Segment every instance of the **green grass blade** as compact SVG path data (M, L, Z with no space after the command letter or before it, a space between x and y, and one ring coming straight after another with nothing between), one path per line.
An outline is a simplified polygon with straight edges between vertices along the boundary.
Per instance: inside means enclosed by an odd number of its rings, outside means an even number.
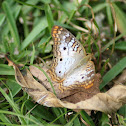
M62 5L58 0L53 0L54 6L55 4L56 9L59 9L56 7L58 7L69 17L70 14L69 13Z
M125 68L126 68L126 57L124 57L124 58L120 60L117 64L106 73L102 79L103 81L100 85L100 90L106 85L113 79Z
M24 50L28 45L32 43L38 34L40 34L41 31L45 30L46 27L47 29L48 24L47 26L47 21L44 17L36 27L34 27L34 28L24 41L22 42L21 46L21 50Z
M0 64L0 75L15 75L15 73L13 67L9 66L5 64Z
M35 3L31 4L27 3L28 2L23 2L19 0L14 0L17 2L23 5L25 5L30 6L41 10L45 10L43 8L35 5L32 5ZM37 3L39 1L34 2Z
M126 117L126 104L120 108L118 112L118 114L122 115L125 119Z
M64 114L62 114L63 112L62 113L61 108L52 108L52 109L56 116L58 121L63 125L65 125L66 121L64 117ZM55 119L55 121L56 121L56 120Z
M75 116L65 126L72 126L73 124L76 124L75 121L80 113L78 112L77 114L75 114ZM77 124L77 126L80 126L80 124ZM75 126L76 126L76 125Z
M13 97L17 94L18 94L21 89L21 86L15 81L15 77L13 76L14 77L10 76L10 77L6 82L7 87L8 86L11 91Z
M86 112L82 110L81 112L80 112L82 117L86 122L87 123L91 126L95 126L95 125L91 118Z
M74 16L76 12L76 10L71 10L70 15L68 18L68 19L67 23L68 25Z
M99 122L99 126L110 126L109 123L109 118L107 114L103 113L102 112L101 118Z
M12 14L12 13L11 9L6 1L4 1L2 5L3 5L4 12L5 12L8 23L10 30L11 33L14 40L14 42L18 47L18 49L20 45L20 41L18 31L16 25L16 23Z
M79 117L76 117L73 123L74 125L75 126L81 126L81 122L80 124L81 120L80 122Z
M0 27L2 25L5 19L5 15L4 14L0 14Z
M101 4L97 4L97 5L93 7L93 12L95 13L99 12L103 9L108 6L108 3L99 3Z
M16 21L19 15L20 17L21 8L23 8L19 5L16 5L15 9L14 7L14 17Z
M11 124L10 120L2 113L0 113L0 120L5 123L10 123Z
M34 123L38 125L39 126L41 124L28 117L20 114L19 113L9 112L11 111L0 110L0 115L1 113L4 114L2 113L6 114L18 116L18 117L23 118L29 120ZM41 126L43 126L42 123ZM21 126L23 126L22 124Z
M51 34L51 31L53 24L54 26L53 15L49 5L47 4L45 4L45 12L48 24L48 27Z
M24 15L26 15L33 10L33 8L35 9L35 8L37 8L38 6L36 6L39 3L39 0L27 0L25 3L24 2L20 1L21 3L20 4L24 5L22 6L22 10L23 10ZM18 0L15 1L19 3ZM42 7L41 7L42 10ZM44 7L43 10L44 10ZM35 6L34 5L35 5ZM38 8L39 9L39 8Z
M39 105L34 108L36 109L34 109L30 112L34 115L36 115L41 118L48 121L52 121L56 118L55 117L52 113L47 110L49 109L45 109L46 107ZM25 107L30 111L36 104L32 103L34 102L28 101L25 103Z
M126 51L126 41L121 41L115 44L115 49L122 50L122 51Z
M3 95L5 98L9 103L12 107L16 113L20 114L20 112L18 108L17 103L16 105L12 99L10 99L10 98L0 86L0 91ZM23 123L21 124L26 124L25 120L24 119L19 117L19 120Z
M48 43L51 38L51 36L47 35L45 35L40 41L38 45L38 47L42 46L43 43Z

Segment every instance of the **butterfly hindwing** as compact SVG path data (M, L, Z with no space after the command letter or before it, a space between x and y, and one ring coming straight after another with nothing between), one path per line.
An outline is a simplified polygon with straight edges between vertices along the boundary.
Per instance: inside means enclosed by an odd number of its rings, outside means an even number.
M92 61L88 61L87 64L85 64L75 69L74 70L74 71L69 74L61 84L61 86L60 84L61 88L65 89L66 88L82 87L86 88L86 89L91 87L91 85L92 87L94 82L95 70L94 63Z

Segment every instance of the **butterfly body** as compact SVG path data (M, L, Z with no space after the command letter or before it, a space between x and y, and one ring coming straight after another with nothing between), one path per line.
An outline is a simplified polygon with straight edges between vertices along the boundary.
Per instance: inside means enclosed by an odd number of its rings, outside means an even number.
M81 44L69 31L64 28L63 28L60 26L54 26L52 29L52 37L54 41L54 45L53 49L54 55L53 63L51 67L48 71L49 74L52 80L56 82L60 83L59 86L61 90L79 87L89 88L94 85L93 84L95 72L95 68L93 62L91 61L89 56L86 56L86 54L85 50Z

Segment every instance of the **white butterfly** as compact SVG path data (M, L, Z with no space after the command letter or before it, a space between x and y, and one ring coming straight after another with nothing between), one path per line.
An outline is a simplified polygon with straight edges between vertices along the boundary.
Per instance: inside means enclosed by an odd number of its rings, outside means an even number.
M49 74L52 80L59 83L59 89L63 91L64 90L70 89L72 88L83 87L86 89L87 89L93 86L94 81L95 71L94 63L91 61L90 60L90 55L86 56L86 54L85 50L81 44L69 31L64 28L60 26L54 26L52 29L52 37L54 41L54 45L53 49L54 55L53 63L51 67L48 71Z

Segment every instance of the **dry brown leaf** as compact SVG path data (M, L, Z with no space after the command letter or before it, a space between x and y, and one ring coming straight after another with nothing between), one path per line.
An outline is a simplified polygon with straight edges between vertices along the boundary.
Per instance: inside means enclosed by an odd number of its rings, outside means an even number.
M107 113L115 112L117 110L123 105L126 103L126 86L121 85L117 85L115 86L105 93L97 93L98 94L94 95L96 92L98 92L98 88L90 90L85 94L93 94L92 97L85 97L89 99L78 101L74 102L76 103L68 102L71 99L77 97L77 98L83 95L83 92L80 90L72 92L73 94L70 95L71 91L66 92L67 94L68 95L61 96L58 90L58 87L55 83L54 88L55 86L56 95L53 94L50 86L49 85L46 81L45 76L43 73L39 73L35 67L31 66L30 67L31 73L33 69L34 71L34 77L36 73L36 76L40 77L40 78L42 82L42 76L44 79L42 83L42 84L36 81L33 77L29 70L25 69L21 71L19 69L13 62L9 61L13 66L15 70L15 76L17 81L22 87L34 100L35 101L40 104L49 107L65 107L71 109L80 109L95 110ZM95 83L96 83L100 82L96 80ZM48 90L44 87L48 87ZM94 90L96 91L94 94L94 91ZM45 81L46 83L43 82ZM97 74L96 76L98 76ZM81 99L80 97L79 99Z
M62 93L59 89L59 83L54 82L52 81L56 94L57 98L62 99L60 100L68 101L73 103L77 103L77 102L85 100L90 98L94 95L100 92L98 86L99 88L99 78L102 77L98 74L96 74L95 79L95 81L94 86L88 89L80 88L78 88L70 90L64 90ZM31 71L32 75L39 79L40 82L42 82L42 86L43 84L45 88L46 86L46 89L52 92L53 92L53 91L50 84L47 79L43 72L38 69L37 67L32 66L28 67L30 68L30 73ZM44 71L48 71L47 70L44 66L43 69ZM47 75L49 76L48 72Z

